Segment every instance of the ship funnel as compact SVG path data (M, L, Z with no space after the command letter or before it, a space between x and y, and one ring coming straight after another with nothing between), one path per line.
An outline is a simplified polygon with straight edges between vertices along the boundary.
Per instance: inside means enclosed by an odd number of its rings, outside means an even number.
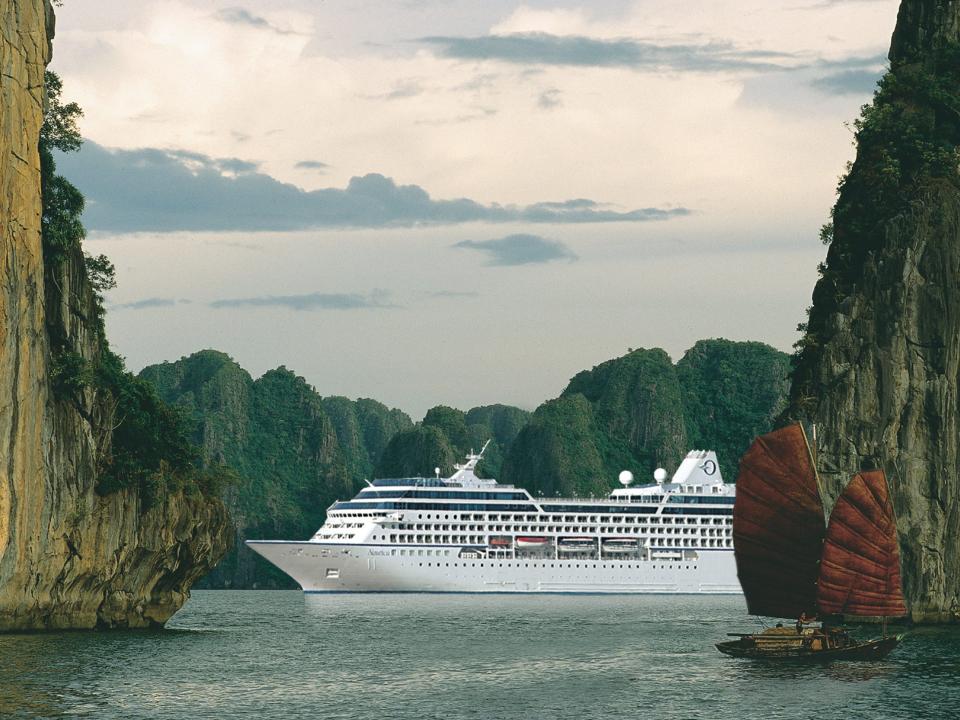
M700 451L691 451L682 462L672 478L671 482L675 484L696 485L713 485L724 484L715 451Z

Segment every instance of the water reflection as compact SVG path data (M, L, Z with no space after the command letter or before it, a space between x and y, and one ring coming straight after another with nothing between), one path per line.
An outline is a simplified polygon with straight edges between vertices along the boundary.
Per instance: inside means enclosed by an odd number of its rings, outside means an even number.
M28 717L51 716L58 713L58 699L53 689L45 682L51 666L50 657L56 653L57 638L50 636L22 635L0 636L0 661L2 665L2 681L0 685L0 716L7 717L24 716Z
M530 717L632 719L645 714L661 719L709 717L713 720L810 717L813 703L819 720L890 717L890 708L910 708L915 717L951 706L960 681L960 628L914 630L886 662L801 665L740 661L720 654L713 646L730 628L745 624L741 599L591 597L374 595L305 597L297 592L232 592L198 592L164 632L72 633L0 637L0 717L79 717L166 720L189 718L285 718L321 714L326 718L420 720L424 718L506 720Z

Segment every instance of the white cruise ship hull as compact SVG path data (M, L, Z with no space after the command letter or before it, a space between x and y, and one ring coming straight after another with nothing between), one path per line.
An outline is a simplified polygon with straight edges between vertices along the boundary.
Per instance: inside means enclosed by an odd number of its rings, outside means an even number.
M551 559L535 558L499 559L458 557L463 546L425 546L421 548L357 544L281 541L247 541L248 546L290 576L308 593L365 592L538 593L687 594L741 594L732 549L697 550L687 559Z

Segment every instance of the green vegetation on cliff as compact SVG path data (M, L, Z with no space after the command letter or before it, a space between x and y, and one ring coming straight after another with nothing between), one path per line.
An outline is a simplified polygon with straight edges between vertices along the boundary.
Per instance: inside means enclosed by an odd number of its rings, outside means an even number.
M376 477L403 477L431 475L434 469L439 467L442 475L448 476L454 472L454 464L463 461L466 454L472 451L478 451L489 441L484 457L476 470L481 477L498 477L505 452L530 416L529 412L510 406L497 404L473 408L466 412L446 406L437 406L429 410L420 424L395 436L385 449L376 470Z
M281 367L255 380L226 354L207 349L175 362L146 367L139 378L156 387L162 400L177 407L188 423L190 440L202 447L206 462L231 466L238 477L225 496L236 526L237 547L206 580L207 587L291 587L288 579L241 544L245 538L308 538L324 521L326 508L336 500L354 496L366 478L430 476L436 466L446 477L467 453L490 441L477 474L524 486L542 495L606 495L622 469L631 469L642 480L658 466L673 468L692 445L718 450L726 479L733 480L739 456L755 435L766 431L781 408L786 389L787 355L762 344L712 340L698 342L675 366L663 350L638 350L575 375L560 398L546 402L534 413L500 403L464 411L442 405L431 408L415 426L405 414L368 399L352 401L342 397L321 397L304 379Z
M255 380L224 353L206 349L178 361L149 366L140 373L140 379L156 387L162 399L178 407L189 422L191 440L201 446L207 463L229 465L239 476L225 497L236 526L237 546L204 582L211 587L292 587L290 580L241 544L247 538L308 538L324 521L326 508L336 500L354 496L393 434L413 425L407 415L371 400L350 401L340 397L322 398L305 380L282 366Z
M56 400L90 422L95 438L97 491L105 495L124 488L139 488L142 511L152 507L169 492L179 491L216 493L233 476L220 465L203 466L198 449L190 443L180 417L160 400L153 387L126 371L123 359L111 350L104 329L103 291L115 287L114 267L107 257L85 255L81 245L86 233L81 221L85 198L75 186L57 173L53 151L70 152L78 150L82 141L76 121L83 113L78 104L62 102L62 81L54 72L45 72L46 105L38 144L41 172L41 236L44 258L46 326L50 350L50 383Z
M732 482L736 477L739 459L756 436L769 431L784 408L789 387L789 359L787 355L759 342L736 342L720 339L699 341L685 353L676 366L682 397L687 443L690 448L716 450L724 478Z
M339 396L323 397L323 408L333 424L348 471L353 478L373 478L375 466L391 439L398 433L412 427L411 419L402 411L390 408L375 400L363 398L354 400Z
M819 389L813 375L823 347L831 335L829 319L834 313L843 312L842 303L856 291L856 285L889 237L888 223L910 213L923 186L960 187L960 45L948 38L920 51L923 40L910 37L898 28L891 52L895 62L880 82L871 104L863 106L860 118L854 122L857 156L839 182L837 201L821 236L829 246L827 258L819 267L820 277L814 289L808 321L797 328L805 334L796 345L790 415L799 417L813 409ZM942 8L938 12L956 12Z
M560 397L540 406L510 448L502 467L502 481L520 484L545 495L603 495L616 485L617 473L628 468L643 483L658 466L674 469L688 450L694 447L717 450L726 480L734 481L739 457L756 435L769 429L784 403L787 386L788 355L760 343L719 340L701 340L674 366L663 349L637 350L576 375Z

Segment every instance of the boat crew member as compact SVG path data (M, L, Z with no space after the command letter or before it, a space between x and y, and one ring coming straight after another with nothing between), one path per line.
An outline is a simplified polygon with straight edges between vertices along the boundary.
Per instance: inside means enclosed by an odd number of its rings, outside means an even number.
M815 621L815 617L808 617L805 611L803 611L798 619L796 623L796 629L798 635L802 634L803 629L803 625L811 623Z

